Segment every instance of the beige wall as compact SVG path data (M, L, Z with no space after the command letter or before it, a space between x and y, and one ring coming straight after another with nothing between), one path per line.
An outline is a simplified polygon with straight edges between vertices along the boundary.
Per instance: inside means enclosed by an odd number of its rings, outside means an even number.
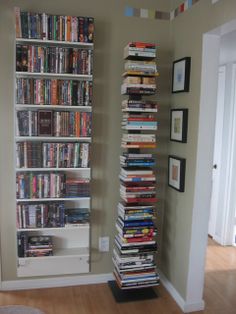
M93 169L92 202L92 244L91 267L92 273L107 273L112 271L111 254L101 254L97 253L98 237L102 235L107 235L111 237L111 247L115 229L116 208L119 197L119 183L118 179L119 169L120 139L121 135L120 126L121 113L120 104L122 98L120 94L121 76L123 69L123 47L130 41L150 41L159 43L159 60L161 76L159 80L160 100L160 113L159 117L160 125L158 153L160 157L158 161L159 165L158 173L160 205L160 221L163 205L166 168L166 147L168 135L168 121L170 57L169 22L136 18L128 18L124 16L124 8L127 2L123 0L102 0L98 1L90 0L85 1L79 0L55 1L51 0L31 1L33 0L16 1L0 0L0 41L1 45L0 54L0 141L1 145L0 154L0 213L2 273L2 280L16 280L16 250L14 184L15 186L13 148L14 139L13 126L13 115L14 57L14 22L13 9L14 5L19 6L23 9L38 12L46 12L56 14L93 16L95 20L96 33L95 40L94 93L93 148L92 165ZM163 0L147 0L143 1L133 0L128 4L135 7L142 7L169 11L169 1Z
M217 4L212 5L210 0L202 0L191 8L191 9L177 17L171 24L171 39L173 50L173 60L188 56L192 58L191 78L190 92L172 95L171 104L172 108L189 108L188 144L169 143L169 153L174 154L186 158L186 188L184 193L179 193L170 188L167 188L163 229L163 251L161 268L164 273L184 299L186 298L187 280L189 264L190 241L192 222L192 216L195 174L198 130L198 123L200 94L202 51L202 35L207 32L231 20L236 18L236 0L220 0ZM184 1L172 1L172 9L174 8Z

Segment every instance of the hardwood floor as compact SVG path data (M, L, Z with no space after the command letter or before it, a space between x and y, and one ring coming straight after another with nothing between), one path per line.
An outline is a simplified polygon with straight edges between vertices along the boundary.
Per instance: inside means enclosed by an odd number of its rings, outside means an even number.
M151 314L181 314L182 312L174 301L162 286L157 288L159 298L148 301L143 301L120 304L116 303L109 288L106 284L101 284L97 285L89 285L73 287L33 290L24 291L4 292L0 293L0 305L19 304L36 307L42 310L47 314L132 314L142 314L146 313ZM206 303L206 309L202 312L194 312L194 314L236 314L236 248L230 247L222 247L218 245L213 241L209 239L209 243L207 255L205 284L204 299Z
M219 245L215 242L209 238L206 265L205 287L204 294L204 298L206 305L206 309L203 313L212 314L235 314L236 312L236 247L223 247Z

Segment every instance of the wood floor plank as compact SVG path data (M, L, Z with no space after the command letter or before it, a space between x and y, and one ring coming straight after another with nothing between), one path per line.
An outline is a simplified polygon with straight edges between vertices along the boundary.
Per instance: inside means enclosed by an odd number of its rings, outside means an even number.
M0 305L14 305L21 304L39 308L47 314L128 314L182 314L182 312L174 301L170 296L162 285L156 288L159 298L151 300L116 304L111 291L107 284L98 284L96 285L85 285L72 287L43 289L35 289L22 291L0 292ZM192 314L236 314L236 248L232 247L223 247L217 244L213 240L209 240L207 253L204 298L206 305L205 311L199 312L195 312Z

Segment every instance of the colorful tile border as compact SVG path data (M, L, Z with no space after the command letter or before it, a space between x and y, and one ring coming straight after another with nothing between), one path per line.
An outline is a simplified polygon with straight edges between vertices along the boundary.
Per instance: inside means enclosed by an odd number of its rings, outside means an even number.
M182 3L175 9L170 12L165 12L157 10L146 9L140 8L140 9L127 6L125 8L125 16L130 17L148 18L151 19L170 20L172 20L181 14L189 9L195 4L201 0L186 0L186 1Z

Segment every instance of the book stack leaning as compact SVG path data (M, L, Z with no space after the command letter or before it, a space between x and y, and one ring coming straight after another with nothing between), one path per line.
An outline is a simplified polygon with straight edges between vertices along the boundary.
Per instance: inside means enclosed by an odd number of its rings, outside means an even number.
M114 273L119 288L124 289L130 289L151 287L159 284L159 278L156 267L155 256L157 249L156 237L157 231L154 221L156 214L156 210L155 205L157 201L156 192L156 178L154 169L156 162L155 157L151 150L156 148L156 131L158 127L156 116L158 109L156 102L148 99L142 99L143 96L155 95L156 91L156 77L158 74L155 60L156 56L156 45L147 43L137 42L131 42L124 48L125 70L123 83L121 89L121 93L129 97L122 102L122 109L123 115L122 128L125 132L122 136L122 141L121 145L123 152L120 158L121 171L120 172L120 194L121 200L118 206L118 218L116 224L116 228L118 232L115 238L113 253Z

